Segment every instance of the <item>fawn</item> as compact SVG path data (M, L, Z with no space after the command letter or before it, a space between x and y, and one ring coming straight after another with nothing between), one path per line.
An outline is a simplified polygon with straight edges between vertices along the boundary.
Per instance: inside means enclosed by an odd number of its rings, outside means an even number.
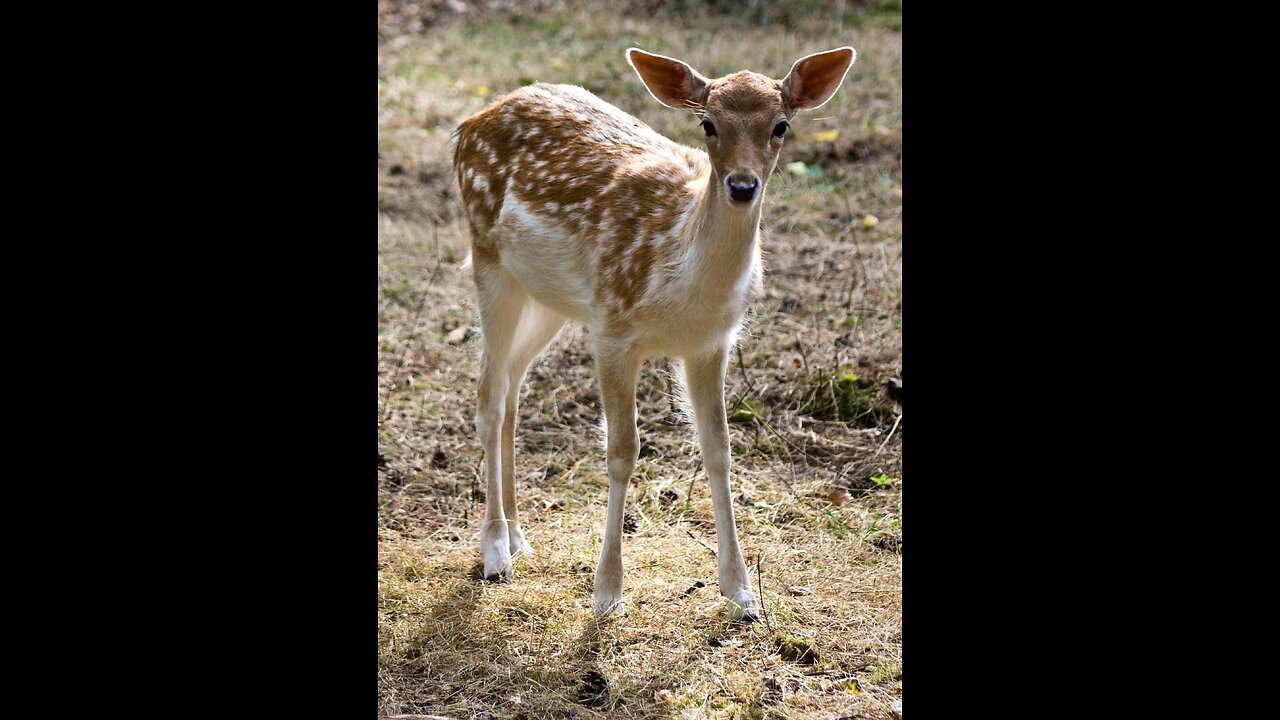
M730 447L723 392L728 356L749 303L762 289L760 226L764 189L795 113L824 105L838 89L855 58L854 48L844 47L800 58L782 81L747 71L709 80L680 60L629 48L625 57L653 97L670 108L695 112L706 135L706 151L680 146L579 86L536 84L511 93L464 121L454 133L453 163L471 236L471 258L483 339L476 425L484 452L487 486L481 544L486 580L506 583L514 578L512 558L531 549L517 519L513 457L517 399L528 367L570 318L589 326L605 415L609 485L606 527L594 585L594 610L606 614L622 601L621 539L626 491L638 456L635 394L639 369L647 357L662 356L680 359L713 501L716 528L719 585L733 619L758 621L758 609L737 538L729 481Z

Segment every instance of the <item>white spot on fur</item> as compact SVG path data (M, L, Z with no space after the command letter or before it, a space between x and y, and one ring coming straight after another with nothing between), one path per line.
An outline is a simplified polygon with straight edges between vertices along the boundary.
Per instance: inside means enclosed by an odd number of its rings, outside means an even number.
M614 226L607 216L602 217L597 227L598 242L602 244L607 243L612 240L615 231Z

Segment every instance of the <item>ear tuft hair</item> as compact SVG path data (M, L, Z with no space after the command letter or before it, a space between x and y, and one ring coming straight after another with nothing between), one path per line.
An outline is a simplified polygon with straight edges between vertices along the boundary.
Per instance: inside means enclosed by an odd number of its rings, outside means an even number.
M677 59L645 52L637 48L632 47L625 52L628 63L638 75L651 95L657 100L668 107L685 110L704 105L707 92L707 79L685 63Z
M783 83L783 93L784 101L791 112L815 109L826 103L840 87L849 69L856 58L856 51L850 45L831 50L806 56L796 61Z

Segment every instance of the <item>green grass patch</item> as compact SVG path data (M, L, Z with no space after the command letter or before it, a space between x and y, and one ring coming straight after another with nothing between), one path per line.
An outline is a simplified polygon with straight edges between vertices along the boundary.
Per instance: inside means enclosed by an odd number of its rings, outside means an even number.
M818 651L812 643L806 640L784 632L778 634L774 641L783 660L804 664L816 664L820 658Z
M820 368L803 379L801 413L818 419L842 421L859 428L874 428L891 421L894 416L892 409L880 400L878 390L872 386L864 387L856 374L851 372L839 373Z
M764 416L759 407L751 401L739 398L735 402L731 407L731 411L728 416L729 423L749 423Z

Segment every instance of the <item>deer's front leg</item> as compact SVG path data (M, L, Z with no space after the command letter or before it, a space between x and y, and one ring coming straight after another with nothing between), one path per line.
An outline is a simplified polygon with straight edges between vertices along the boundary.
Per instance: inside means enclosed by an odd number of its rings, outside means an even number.
M723 392L728 347L723 347L705 357L686 358L685 371L690 400L693 405L701 453L712 497L716 526L719 582L722 594L731 600L730 618L759 622L759 613L737 537L734 513L729 484L730 454L728 429Z
M622 601L623 574L621 552L622 530L627 488L638 456L638 439L635 398L637 376L640 362L631 348L610 347L607 342L599 342L596 348L597 368L607 425L607 464L609 484L606 527L594 584L594 603L597 613L607 613Z

